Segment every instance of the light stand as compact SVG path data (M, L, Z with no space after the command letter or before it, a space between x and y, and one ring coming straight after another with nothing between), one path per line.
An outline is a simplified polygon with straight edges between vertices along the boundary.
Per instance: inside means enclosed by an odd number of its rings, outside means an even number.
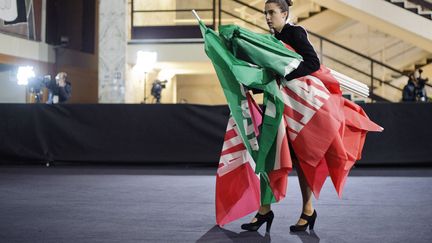
M146 98L147 100L146 95L146 90L147 76L147 72L144 72L144 79L143 84L144 82L143 86L144 84L144 92L143 99L143 103L146 104Z
M137 54L137 61L135 67L134 65L134 69L140 73L144 73L143 86L144 84L143 91L144 93L143 102L141 103L145 104L146 102L146 94L147 74L151 71L152 71L157 61L157 54L156 52L152 52L138 51Z

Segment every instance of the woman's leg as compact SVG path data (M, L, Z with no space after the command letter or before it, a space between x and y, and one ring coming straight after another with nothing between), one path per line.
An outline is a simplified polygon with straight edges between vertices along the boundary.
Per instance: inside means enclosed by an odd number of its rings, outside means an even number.
M270 204L268 205L264 205L260 206L259 210L258 211L259 214L264 215L271 211L271 206ZM252 223L256 222L258 220L254 217L251 222Z
M270 203L269 205L264 205L260 207L258 212L263 215L268 213L271 209Z
M303 205L302 212L306 214L307 215L312 215L314 211L314 209L312 203L312 192L310 188L307 183L306 179L297 160L292 159L295 166L298 176L301 191L302 195ZM297 223L297 225L303 225L307 223L308 222L300 218Z

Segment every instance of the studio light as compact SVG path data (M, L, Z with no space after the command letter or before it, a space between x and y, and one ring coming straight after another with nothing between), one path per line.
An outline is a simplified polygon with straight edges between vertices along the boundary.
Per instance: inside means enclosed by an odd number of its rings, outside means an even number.
M35 77L35 73L32 66L22 66L18 68L17 75L17 81L18 85L28 85L28 82L30 78L34 78Z
M138 51L137 54L137 58L136 65L133 67L139 71L145 73L152 71L155 66L157 62L157 53L155 52Z
M140 73L144 74L144 94L143 103L146 103L146 99L147 99L146 95L146 91L147 73L148 73L153 70L157 62L157 53L155 52L138 51L137 54L137 59L136 64L133 69L135 73L142 74Z

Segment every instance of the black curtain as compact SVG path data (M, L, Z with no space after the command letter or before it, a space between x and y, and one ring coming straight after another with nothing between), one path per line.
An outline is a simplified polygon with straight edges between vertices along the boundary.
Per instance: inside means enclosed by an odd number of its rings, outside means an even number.
M210 106L181 104L177 105L146 105L104 104L82 105L67 104L61 105L29 104L0 104L0 161L38 161L96 162L171 163L206 163L217 164L230 111L227 106ZM372 120L386 129L381 133L368 133L363 152L363 158L356 164L423 164L428 165L432 164L432 104L398 103L384 103L382 104L363 104L362 106Z

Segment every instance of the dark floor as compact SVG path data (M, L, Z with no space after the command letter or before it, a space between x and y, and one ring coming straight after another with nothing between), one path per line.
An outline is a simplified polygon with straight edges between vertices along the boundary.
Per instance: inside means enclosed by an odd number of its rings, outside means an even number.
M52 167L32 166L11 166L0 166L0 242L169 242L380 242L432 242L432 192L432 168L415 168L403 167L381 168L354 168L347 181L342 199L338 198L329 177L323 188L320 199L314 201L318 216L314 231L300 234L289 234L289 225L295 222L300 214L301 198L297 178L294 173L290 174L287 197L280 203L274 204L273 209L276 215L270 236L264 236L264 227L257 233L241 232L240 224L249 221L252 215L244 218L220 228L215 226L214 205L215 168L209 168L193 166L189 167L101 166L56 166Z

